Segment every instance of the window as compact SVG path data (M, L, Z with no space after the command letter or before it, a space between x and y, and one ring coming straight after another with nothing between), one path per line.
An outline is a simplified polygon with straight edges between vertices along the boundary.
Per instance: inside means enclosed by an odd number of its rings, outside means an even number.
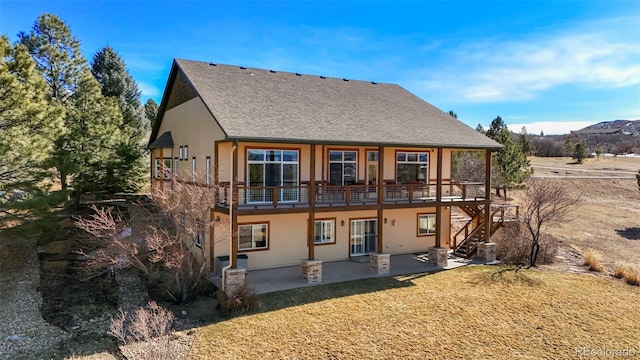
M197 178L196 169L196 157L193 157L192 160L192 181L195 182Z
M154 176L155 178L159 178L161 169L160 171L161 164L160 159L156 158L155 160L154 167Z
M298 202L299 155L299 150L247 149L247 182L250 188L247 192L247 202L272 202L274 194L274 189L268 187L279 187L278 198L280 202Z
M268 223L261 224L256 224L238 225L238 250L241 251L251 250L268 249Z
M210 185L211 183L211 159L212 158L208 157L206 159L206 185Z
M436 218L435 214L418 214L418 236L433 235L436 233Z
M183 146L183 158L184 160L188 160L189 156L188 158L188 145L184 145L186 146Z
M177 157L175 158L174 159L174 165L173 169L174 177L177 177L178 173L179 161Z
M314 244L320 244L335 243L335 219L329 220L319 220L315 221L314 232Z
M357 184L357 151L333 151L329 151L329 184L334 185L340 185L340 186Z
M179 149L179 160L183 160L184 156L184 151L183 146L180 146Z
M202 241L204 238L204 227L203 223L199 222L198 222L195 239L194 238L194 243L197 247L202 248Z
M427 184L429 177L428 168L429 152L397 152L396 157L396 179L398 184L417 183Z
M378 169L378 151L367 151L367 174L366 185L377 185Z
M166 158L164 159L163 160L163 166L162 170L164 179L170 179L172 174L172 159L170 158Z

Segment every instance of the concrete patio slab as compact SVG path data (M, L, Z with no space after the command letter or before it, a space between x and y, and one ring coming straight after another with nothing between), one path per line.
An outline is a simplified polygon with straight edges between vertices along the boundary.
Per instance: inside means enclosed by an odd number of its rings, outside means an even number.
M323 262L322 277L322 283L309 284L302 279L300 265L260 270L252 270L247 272L247 286L257 294L267 293L298 288L370 278L382 277L369 271L369 262L356 262L345 260L346 261ZM447 266L439 267L427 263L427 253L415 253L410 254L391 255L390 273L383 276L393 276L423 273L432 273L444 270L452 269L471 264L482 264L476 259L467 259L456 257L449 253ZM217 287L221 282L221 278L213 275L210 279Z

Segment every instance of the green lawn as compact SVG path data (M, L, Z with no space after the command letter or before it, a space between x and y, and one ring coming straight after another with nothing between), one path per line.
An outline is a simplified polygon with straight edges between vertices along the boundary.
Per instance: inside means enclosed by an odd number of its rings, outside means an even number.
M251 313L215 322L200 329L190 352L190 359L373 359L496 358L501 359L578 358L576 347L610 351L632 349L640 357L640 287L626 285L620 280L596 276L533 270L497 273L502 267L473 266L429 275L372 279L292 290L260 296L261 308Z

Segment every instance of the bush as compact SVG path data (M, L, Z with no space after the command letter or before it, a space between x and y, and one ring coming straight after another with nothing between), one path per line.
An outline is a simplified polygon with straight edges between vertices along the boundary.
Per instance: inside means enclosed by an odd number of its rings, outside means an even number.
M177 354L171 341L171 330L174 319L173 313L169 310L163 308L151 300L145 308L141 307L131 317L125 312L120 310L118 315L112 319L108 333L118 341L118 346L123 355L128 359L152 359L154 360L175 359Z
M585 251L583 255L584 259L584 265L587 266L590 271L600 272L604 271L604 267L601 263L603 256L600 252L594 249L590 248Z
M627 284L632 285L640 286L640 269L632 264L624 262L619 261L615 263L614 277L624 279Z
M259 302L254 292L246 286L242 286L235 290L231 295L227 295L224 291L218 291L218 308L220 312L226 315L250 310L258 306Z
M501 262L506 264L521 265L528 264L531 248L531 241L530 236L525 226L520 223L515 222L506 224L493 239L496 244L496 256ZM555 262L555 258L558 250L558 242L556 238L548 234L542 234L540 238L540 249L537 262L540 264L551 264Z

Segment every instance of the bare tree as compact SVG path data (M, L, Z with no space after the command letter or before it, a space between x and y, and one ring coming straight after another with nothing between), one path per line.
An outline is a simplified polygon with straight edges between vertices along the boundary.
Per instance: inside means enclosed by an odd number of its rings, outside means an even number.
M560 182L538 179L531 179L527 181L524 193L521 221L529 233L531 240L531 246L529 260L529 267L535 267L540 247L540 243L541 233L544 228L562 221L573 207L579 203L580 199L580 195L572 195L567 184Z
M148 202L141 202L129 206L129 220L118 214L111 207L99 208L93 206L94 214L87 218L76 218L76 226L92 235L84 242L88 250L81 252L86 258L90 274L96 274L111 269L133 267L141 271L152 286L160 287L174 301L180 303L189 300L197 290L206 271L205 257L206 253L204 236L207 228L218 223L212 223L210 216L210 209L216 202L217 188L188 184L173 180L165 180L163 186L153 188Z

